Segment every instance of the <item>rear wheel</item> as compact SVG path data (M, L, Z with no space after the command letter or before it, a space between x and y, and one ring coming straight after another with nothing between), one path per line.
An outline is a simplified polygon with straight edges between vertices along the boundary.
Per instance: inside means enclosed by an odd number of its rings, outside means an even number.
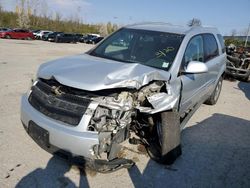
M221 76L220 78L215 88L215 89L212 94L205 102L205 104L211 105L215 105L217 102L220 95L220 94L222 87L222 83L223 79Z
M11 39L11 36L9 35L5 35L6 40L7 39Z
M169 165L173 163L181 154L182 153L181 149L180 138L180 120L179 116L177 112L167 111L169 112L164 112L160 114L159 115L159 116L155 118L155 122L153 130L153 134L149 141L148 153L152 159L160 163Z

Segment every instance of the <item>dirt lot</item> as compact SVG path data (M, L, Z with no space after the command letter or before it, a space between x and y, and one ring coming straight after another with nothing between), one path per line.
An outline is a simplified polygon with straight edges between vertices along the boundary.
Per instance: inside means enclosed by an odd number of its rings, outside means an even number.
M129 170L123 169L111 174L96 174L92 172L80 172L77 168L58 158L53 156L39 148L29 137L24 130L20 121L19 113L20 103L20 96L30 87L30 79L33 78L38 67L43 62L64 56L82 53L91 47L91 45L79 44L57 44L40 41L0 40L0 153L0 187L67 187L187 187L250 187L250 83L224 81L222 93L217 105L213 106L209 106L203 105L195 114L182 134L183 155L170 167L160 165L151 160L145 155L134 152L133 155L137 162L135 166Z

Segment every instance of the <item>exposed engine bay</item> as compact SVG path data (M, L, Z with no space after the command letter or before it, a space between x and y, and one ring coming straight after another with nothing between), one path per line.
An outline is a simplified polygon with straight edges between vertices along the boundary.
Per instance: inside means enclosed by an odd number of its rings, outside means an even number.
M89 124L88 129L91 131L97 131L99 134L99 139L100 143L94 147L94 154L96 158L103 158L102 154L105 153L107 154L106 159L111 160L116 158L121 148L121 143L130 137L132 129L138 136L142 137L144 136L141 129L150 125L148 122L143 122L142 119L137 118L143 115L139 110L142 106L144 110L145 109L153 109L152 105L148 102L148 98L158 93L163 92L165 84L159 80L158 82L154 82L142 88L139 92L133 91L123 91L119 93L114 96L109 96L102 98L98 98L92 99L99 102L99 106L97 107Z

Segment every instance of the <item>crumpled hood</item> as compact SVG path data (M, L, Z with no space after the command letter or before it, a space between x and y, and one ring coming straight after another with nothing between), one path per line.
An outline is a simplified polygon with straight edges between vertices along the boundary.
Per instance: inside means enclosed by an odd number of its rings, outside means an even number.
M153 80L169 80L170 76L169 72L153 68L139 64L135 63L124 63L120 62L97 57L91 56L87 54L83 54L81 55L73 56L52 61L41 65L38 70L37 77L47 79L53 78L62 84L76 88L85 90L94 91L105 89L116 88L134 88L138 89Z

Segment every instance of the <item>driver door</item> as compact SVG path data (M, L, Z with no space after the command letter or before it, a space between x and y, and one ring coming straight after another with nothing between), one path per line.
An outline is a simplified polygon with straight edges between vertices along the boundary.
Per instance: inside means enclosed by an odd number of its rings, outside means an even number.
M204 62L204 50L203 39L202 35L197 35L190 39L190 40L186 48L183 58L181 68L182 72L180 75L181 80L183 85L181 99L180 108L180 112L181 114L188 111L189 110L196 104L200 102L204 97L206 93L206 89L204 88L206 84L206 74L208 73L196 73L198 74L185 73L185 70L187 66L190 61L195 61Z

